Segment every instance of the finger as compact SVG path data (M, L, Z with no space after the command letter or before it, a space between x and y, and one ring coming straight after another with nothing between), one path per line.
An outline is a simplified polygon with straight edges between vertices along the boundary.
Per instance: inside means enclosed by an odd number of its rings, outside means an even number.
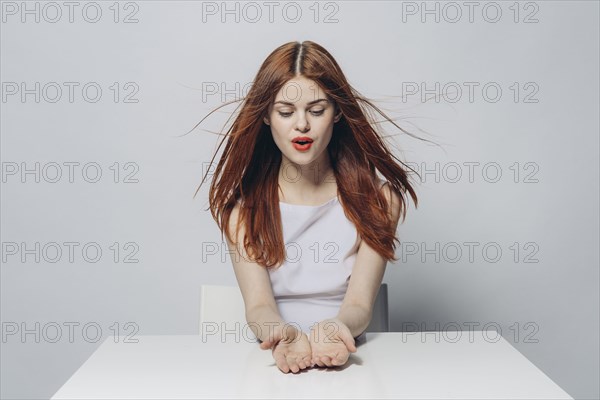
M295 373L299 372L299 368L300 369L295 359L295 357L287 357L287 362L290 369L293 373Z
M310 356L306 356L304 357L303 357L302 361L305 366L305 368L308 368L313 366L313 363Z
M284 373L289 373L290 371L289 367L285 361L280 361L276 363L278 368Z
M261 349L266 350L272 348L278 341L272 334L271 336L261 343L260 346Z
M338 357L339 357L339 352L336 352L331 358L331 363L334 367L335 366L339 365L339 361L340 361Z
M340 360L341 364L339 365L342 365L346 363L348 361L350 354L351 353L345 353L339 356L338 360Z
M319 366L319 367L323 367L325 366L321 360L320 357L315 357L313 361L314 363L315 364Z
M277 366L282 372L287 373L289 372L289 367L285 359L285 356L278 352L273 354L275 361Z
M279 343L283 339L282 334L280 331L276 330L272 332L271 332L264 342L261 343L261 348L263 349L267 349L271 348Z
M345 354L343 352L342 354L338 353L332 360L332 364L338 366L345 364L348 358L348 354L346 351Z
M275 359L275 363L279 369L283 372L287 372L286 370L287 362L285 361L285 357L282 355L274 352L273 357Z
M330 365L331 367L331 361L330 357L326 356L322 356L321 359L324 364L329 367Z
M267 350L271 348L272 346L272 342L268 341L262 341L264 342L260 343L260 348L264 350Z
M296 360L296 361L298 365L301 370L307 368L307 364L303 358L299 357Z
M348 350L348 351L353 353L357 351L357 349L355 345L355 341L351 334L349 334L345 332L341 332L340 336L342 340L346 346Z

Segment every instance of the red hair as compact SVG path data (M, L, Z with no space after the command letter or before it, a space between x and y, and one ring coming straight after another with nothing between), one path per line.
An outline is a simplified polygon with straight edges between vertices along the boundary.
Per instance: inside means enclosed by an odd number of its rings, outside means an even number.
M229 222L232 211L239 199L241 203L237 224L243 223L245 228L244 245L248 255L257 263L267 268L277 266L286 259L279 205L278 176L282 156L272 137L270 128L263 120L276 95L286 82L299 75L316 82L341 112L342 117L334 126L330 143L327 148L338 189L338 195L346 216L356 227L359 234L364 241L387 260L395 260L396 237L386 198L379 189L377 170L388 182L391 189L399 195L401 206L401 216L405 219L408 194L418 206L416 193L409 181L407 169L413 170L393 155L367 118L368 112L365 106L370 106L403 132L414 136L400 127L350 85L336 61L325 48L312 41L286 43L274 50L263 62L232 126L226 134L227 143L215 170L209 191L210 210L222 233L237 245L229 230ZM196 193L204 182L205 175Z

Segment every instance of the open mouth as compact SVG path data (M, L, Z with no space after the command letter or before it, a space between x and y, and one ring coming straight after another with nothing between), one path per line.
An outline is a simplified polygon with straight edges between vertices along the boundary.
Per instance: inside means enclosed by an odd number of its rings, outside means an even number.
M303 145L314 142L313 141L313 139L309 137L305 137L299 136L301 137L297 137L292 140L293 143L297 143L301 145Z
M313 141L314 140L308 137L297 137L292 140L293 146L296 150L301 151L305 151L309 150L312 145Z

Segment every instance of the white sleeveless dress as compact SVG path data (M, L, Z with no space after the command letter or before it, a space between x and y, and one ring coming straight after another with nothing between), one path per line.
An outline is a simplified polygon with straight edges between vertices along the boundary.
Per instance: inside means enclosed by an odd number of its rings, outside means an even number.
M355 226L346 216L337 196L318 206L296 205L279 202L286 255L286 260L277 269L268 269L276 303L283 319L308 334L312 325L327 318L332 318L337 315L344 298L357 254L360 238ZM362 332L355 340L363 340L366 332ZM386 181L380 181L381 187Z

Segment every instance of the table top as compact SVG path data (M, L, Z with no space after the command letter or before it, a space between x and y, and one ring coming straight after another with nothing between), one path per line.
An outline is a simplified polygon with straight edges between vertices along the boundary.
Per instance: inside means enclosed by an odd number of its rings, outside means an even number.
M403 398L518 399L573 399L503 338L494 332L476 331L448 332L401 332L367 333L363 342L357 342L357 352L352 354L344 366L331 368L315 367L286 375L278 369L272 357L271 350L262 350L256 341L244 338L190 335L137 336L138 343L124 343L125 337L107 338L102 344L51 399L124 399L261 398Z

